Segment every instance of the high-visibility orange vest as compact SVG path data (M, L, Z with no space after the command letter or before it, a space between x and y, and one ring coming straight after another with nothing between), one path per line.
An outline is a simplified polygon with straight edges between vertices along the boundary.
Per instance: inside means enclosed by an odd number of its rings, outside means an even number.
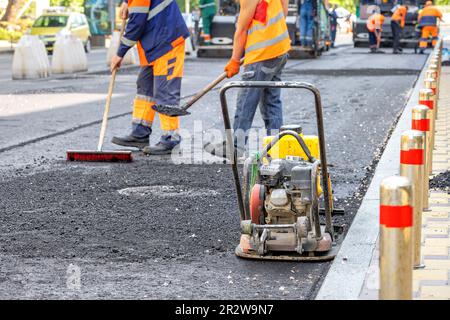
M405 27L405 23L407 12L407 10L405 6L399 6L395 11L392 16L391 19L393 21L397 21L403 29L404 25Z
M245 49L244 65L261 61L272 59L288 52L291 47L291 42L288 31L282 5L280 0L261 0L256 9L255 14L247 32L247 37Z
M375 13L369 17L366 25L368 30L371 32L374 32L376 28L377 29L381 30L384 22L385 18L384 16L378 13Z

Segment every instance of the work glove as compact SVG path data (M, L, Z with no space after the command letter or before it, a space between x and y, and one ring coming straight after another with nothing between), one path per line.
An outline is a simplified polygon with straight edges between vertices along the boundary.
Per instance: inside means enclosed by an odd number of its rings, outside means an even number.
M224 70L227 74L227 77L230 78L239 73L240 65L240 61L235 59L231 58L225 67Z

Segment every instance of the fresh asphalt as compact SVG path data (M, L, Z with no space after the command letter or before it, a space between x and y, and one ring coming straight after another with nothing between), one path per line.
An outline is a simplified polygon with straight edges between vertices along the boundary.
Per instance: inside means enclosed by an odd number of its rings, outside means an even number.
M87 74L38 80L11 81L5 77L4 67L9 56L2 55L0 59L1 74L0 105L0 298L73 298L252 299L313 299L331 263L298 263L247 261L235 257L234 249L239 240L239 218L230 167L223 164L171 164L171 157L147 157L137 152L132 164L98 163L67 163L64 152L68 149L95 149L109 78L107 74ZM327 149L335 196L346 211L346 216L336 218L336 223L349 226L357 209L389 131L402 108L426 57L410 53L402 55L369 55L366 50L346 46L328 52L316 60L290 60L282 79L309 82L317 86L322 93ZM130 126L130 113L136 78L136 69L129 69L119 74L110 114L105 149L118 149L109 142L113 135L127 133ZM284 122L301 124L305 133L314 133L315 122L312 96L304 91L287 90L282 93L284 105ZM191 130L223 129L218 92L213 90L192 108L192 115L181 120L182 129ZM182 96L193 94L222 72L225 60L187 58ZM156 122L152 142L157 141L161 130ZM229 106L234 113L235 93L231 92ZM261 117L257 114L254 128L263 128ZM71 283L74 274L79 274L80 282ZM97 64L103 63L99 52Z

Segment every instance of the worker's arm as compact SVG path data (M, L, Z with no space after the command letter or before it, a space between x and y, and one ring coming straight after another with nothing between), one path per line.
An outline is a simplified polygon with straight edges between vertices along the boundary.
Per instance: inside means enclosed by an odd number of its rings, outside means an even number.
M286 17L288 13L289 1L290 0L281 0L282 5L284 14L285 18Z
M122 4L121 5L120 10L120 14L119 14L122 19L126 20L128 17L128 0L124 0Z
M111 62L111 70L113 70L120 67L121 62L123 58L129 49L134 46L141 37L145 29L149 13L150 7L150 0L128 0L128 9L129 19L126 28L125 33L120 40L120 45L118 50L116 56L114 56Z
M242 0L240 4L240 10L238 20L236 24L236 30L234 35L234 39L232 56L225 69L229 78L233 76L239 72L240 63L240 59L243 57L247 38L247 32L250 25L255 14L256 8L260 0Z

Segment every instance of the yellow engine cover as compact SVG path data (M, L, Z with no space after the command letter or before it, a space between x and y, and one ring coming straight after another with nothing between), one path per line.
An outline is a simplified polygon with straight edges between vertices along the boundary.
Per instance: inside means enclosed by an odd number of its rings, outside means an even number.
M306 160L307 160L306 154L304 152L295 137L288 135L281 138L271 149L268 153L273 159L277 158L282 159L286 158L286 156L299 156ZM312 156L317 159L320 158L319 144L319 140L317 136L313 135L306 135L300 134L308 148ZM274 136L265 136L263 142L264 148L269 142L273 140Z

